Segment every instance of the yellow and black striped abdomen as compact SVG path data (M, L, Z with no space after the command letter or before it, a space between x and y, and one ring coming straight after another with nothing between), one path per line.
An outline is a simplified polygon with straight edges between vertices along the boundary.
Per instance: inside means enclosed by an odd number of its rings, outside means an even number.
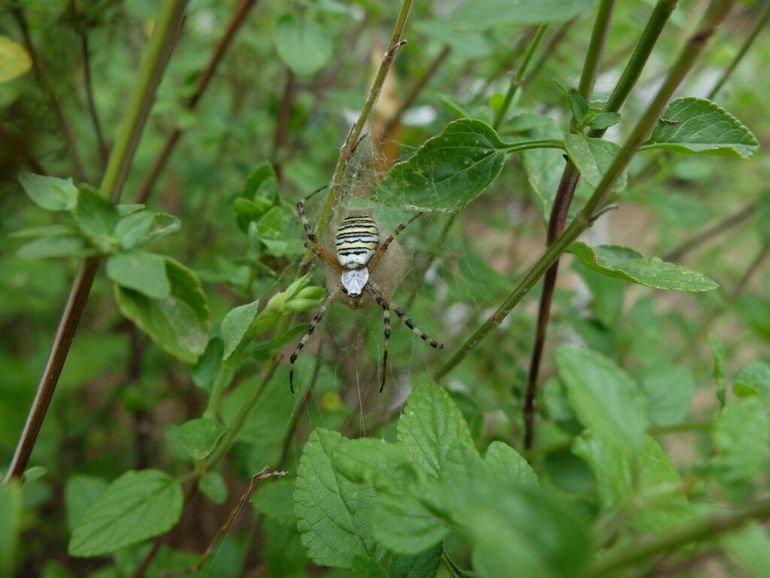
M379 233L376 223L371 217L362 215L352 215L345 218L340 224L337 230L335 241L337 257L343 267L354 269L366 265L374 254L379 244Z

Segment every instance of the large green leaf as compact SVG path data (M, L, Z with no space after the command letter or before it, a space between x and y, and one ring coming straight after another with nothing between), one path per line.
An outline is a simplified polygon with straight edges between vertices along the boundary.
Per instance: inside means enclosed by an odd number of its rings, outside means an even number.
M500 441L493 441L487 449L484 459L489 469L490 473L502 483L510 484L533 485L538 485L537 476L534 471L525 458L521 456L518 452L508 445Z
M39 175L31 173L22 173L19 177L19 181L27 195L37 204L44 209L55 211L71 210L77 206L79 191L71 179L63 179Z
M109 487L109 483L105 480L101 478L92 476L76 474L68 478L65 487L64 495L68 528L72 531L80 522L88 509L98 497Z
M294 73L301 75L312 75L328 63L333 53L333 43L322 26L306 17L294 14L288 14L281 17L273 29L273 41L280 58ZM306 15L311 13L306 11Z
M441 559L442 551L442 546L439 544L420 553L412 556L400 555L393 555L388 566L388 574L389 578L433 578L436 574Z
M333 455L334 468L352 481L367 483L380 490L393 494L397 494L405 491L418 482L418 471L405 448L399 445L387 443L376 439L365 438L356 440L345 440L338 444Z
M127 253L119 253L111 256L107 261L106 271L109 278L122 287L136 291L152 299L162 299L168 297L171 292L171 286L166 273L166 259L162 256L141 251L134 251Z
M498 176L505 162L506 154L506 145L492 128L479 120L459 119L448 124L442 133L428 140L412 157L394 166L372 195L374 199L385 204L405 209L446 212L458 212L480 195Z
M294 496L294 507L302 542L315 563L337 567L351 568L356 557L373 557L376 547L368 526L369 518L376 496L375 491L367 485L353 483L333 470L331 457L336 447L343 439L338 433L318 428L313 431L304 448L297 472Z
M14 569L18 542L21 529L23 497L21 486L17 481L12 481L6 484L0 484L0 530L0 578L9 578L14 575Z
M582 177L591 188L596 188L615 158L619 149L618 145L606 140L597 138L589 138L581 134L571 134L566 137L565 142L566 151L570 159L578 169ZM612 192L622 192L627 186L627 174L625 170L612 186Z
M641 449L648 422L644 398L639 387L629 375L610 360L598 353L572 346L562 346L557 349L556 358L560 378L566 387L569 400L579 419L584 426L591 429L610 446L625 452L634 452Z
M408 494L397 495L381 494L372 515L373 522L373 533L378 543L395 552L406 555L412 555L417 554L441 542L450 532L448 525L425 505L418 497Z
M639 253L627 247L612 245L591 246L577 241L570 246L569 251L589 268L609 276L622 279L652 288L677 291L700 292L717 289L719 285L705 275L678 265L655 258L648 259Z
M713 465L721 480L728 484L750 480L764 469L768 456L768 446L770 425L764 404L758 397L752 396L737 399L725 406L715 423L712 435L717 451Z
M97 498L75 526L69 544L69 555L80 557L100 556L164 533L176 524L182 512L183 498L182 488L178 481L162 471L150 469L127 472L117 479Z
M451 21L451 27L460 30L482 30L503 25L525 25L567 21L593 6L594 0L466 0L454 14Z
M415 461L432 476L438 477L444 464L447 453L455 443L459 442L474 448L473 440L467 425L460 411L443 388L430 381L416 387L408 398L406 406L397 426L398 441L407 449Z
M655 148L685 153L695 153L744 158L750 158L759 148L759 142L750 130L736 118L717 104L705 99L687 97L674 99L665 110L650 137L642 146L642 150Z

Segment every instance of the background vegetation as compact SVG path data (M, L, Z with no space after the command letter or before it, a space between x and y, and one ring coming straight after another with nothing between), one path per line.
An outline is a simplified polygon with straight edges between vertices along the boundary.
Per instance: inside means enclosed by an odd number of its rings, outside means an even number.
M770 248L769 123L764 77L770 64L769 3L689 0L467 0L462 3L368 2L6 0L0 8L0 270L0 573L0 577L247 576L540 576L770 576L768 474L770 305L766 257ZM427 347L395 317L386 386L379 394L383 334L381 309L334 303L296 364L296 394L289 391L288 357L329 288L322 263L310 270L295 202L326 183L305 209L324 242L332 224L352 209L374 211L385 235L420 209L425 213L402 234L387 267L395 302L445 349Z

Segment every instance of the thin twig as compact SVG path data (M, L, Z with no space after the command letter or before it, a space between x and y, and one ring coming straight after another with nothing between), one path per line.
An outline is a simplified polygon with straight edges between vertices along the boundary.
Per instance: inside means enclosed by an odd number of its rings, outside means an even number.
M296 77L290 68L286 67L286 81L278 114L275 131L272 154L272 162L274 171L279 182L282 180L282 163L280 159L282 152L288 138L288 131L291 115L293 103L296 91Z
M148 47L119 133L100 187L101 194L115 202L119 199L158 86L167 63L186 5L186 0L166 0L162 8L155 32ZM57 329L50 353L11 464L5 479L20 478L26 467L55 390L62 369L88 297L99 262L98 258L92 257L84 260L79 267Z
M667 21L677 4L677 0L659 0L654 9L630 59L604 108L604 112L616 112L620 110L636 83ZM525 438L524 443L526 449L530 449L534 441L534 430L535 406L540 365L542 358L558 272L559 259L546 273L539 304L535 340L531 357L524 403ZM549 219L547 244L551 246L563 231L569 211L580 176L574 164L568 161L563 172ZM580 83L580 90L586 100L589 101L598 69L598 53L591 59L590 49ZM595 26L596 41L591 43L593 50L598 51L602 49L607 32L606 23L597 31ZM605 130L594 130L589 132L590 137L602 137ZM612 7L608 5L605 17L609 17ZM597 26L600 21L597 15Z
M521 301L570 244L592 225L596 215L606 202L612 187L625 169L644 140L648 136L671 97L683 80L717 28L732 7L734 0L712 0L695 31L681 50L656 95L621 147L592 195L563 234L552 244L530 269L521 281L496 310L460 347L434 374L434 380L440 380L471 353L507 316Z
M235 10L223 34L217 43L206 67L196 83L195 90L185 104L187 110L194 111L205 92L219 65L240 27L244 23L249 12L258 0L242 0ZM135 201L137 203L146 203L152 189L167 163L176 145L186 129L175 127L167 137L163 147L139 188Z

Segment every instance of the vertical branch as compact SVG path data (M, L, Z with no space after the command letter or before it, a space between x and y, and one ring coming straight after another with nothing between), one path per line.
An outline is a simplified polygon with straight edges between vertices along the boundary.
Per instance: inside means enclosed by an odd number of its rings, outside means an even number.
M659 117L673 94L690 70L720 23L724 20L735 0L712 0L695 30L679 53L661 87L641 117L628 136L591 196L572 222L530 269L521 281L494 312L460 347L445 364L434 373L434 379L439 381L472 352L507 316L514 307L519 303L573 241L588 228L599 215L610 194L611 188L628 165L641 144L653 129Z
M296 77L290 68L286 67L286 81L282 97L275 129L272 156L273 168L279 181L282 179L282 163L280 159L282 149L286 144L288 137L288 128L291 115L292 107L296 91Z
M618 112L638 80L645 65L671 14L676 6L678 0L659 0L654 9L630 59L604 108L605 112ZM559 263L558 259L546 274L539 304L535 340L531 357L524 402L525 448L530 450L534 441L534 429L535 407L539 374L558 272ZM580 176L575 166L568 160L563 173L554 201L548 224L547 242L550 246L563 231L569 211ZM602 12L603 4L600 9L586 62L580 82L580 93L589 101L597 73L598 52L602 49L606 35L606 22L603 30L597 30ZM602 137L605 131L595 129L588 132L590 137ZM605 13L608 18L612 7L608 6ZM597 54L592 58L591 53Z
M218 66L232 42L238 30L245 20L251 8L255 5L257 0L242 0L234 12L225 31L215 47L206 68L197 81L195 90L186 103L187 110L194 111L205 92ZM140 186L135 199L135 203L146 203L152 189L167 163L180 138L185 133L183 129L176 127L168 136L164 145Z
M145 53L134 90L132 94L100 187L102 195L115 201L119 199L158 86L167 63L180 25L186 4L186 0L165 0L155 32ZM6 483L13 478L19 478L24 471L29 460L68 354L70 345L76 331L100 261L95 257L89 257L82 262L74 279L66 305L62 314L47 362L13 458L5 479Z

